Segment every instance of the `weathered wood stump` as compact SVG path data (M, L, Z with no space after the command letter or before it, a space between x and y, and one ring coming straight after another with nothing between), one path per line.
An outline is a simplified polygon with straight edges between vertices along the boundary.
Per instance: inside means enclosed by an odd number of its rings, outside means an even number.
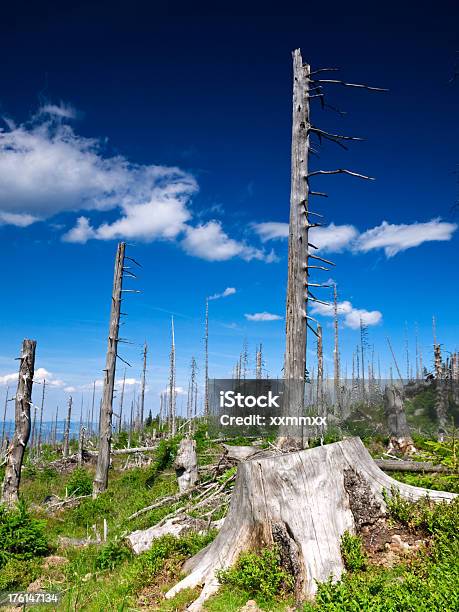
M194 486L198 479L198 472L196 446L196 441L188 437L181 440L174 464L180 492L184 492Z
M405 454L411 454L416 452L410 430L407 422L402 393L400 389L392 385L393 386L386 386L384 393L384 405L390 435L388 449L389 452L395 451Z
M188 609L194 611L201 610L203 602L219 589L217 571L232 566L242 551L276 543L280 546L283 560L296 579L296 595L298 600L313 598L317 588L316 581L325 581L331 576L337 581L345 569L340 552L340 540L345 530L354 533L363 526L373 524L384 515L386 508L382 490L398 489L403 497L414 501L427 495L434 501L450 501L455 495L451 493L432 491L407 485L391 478L378 468L359 438L351 438L343 441L307 450L265 457L255 457L239 463L236 482L228 514L220 532L211 544L186 562L183 569L188 575L165 595L169 599L182 589L203 586L200 596Z

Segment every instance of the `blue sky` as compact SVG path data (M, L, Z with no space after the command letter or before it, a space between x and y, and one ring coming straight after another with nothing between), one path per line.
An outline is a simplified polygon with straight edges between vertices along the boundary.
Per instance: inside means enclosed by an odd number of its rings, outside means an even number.
M210 376L229 377L246 338L254 362L255 346L262 341L267 372L279 376L283 359L287 243L284 236L289 204L291 93L291 50L298 46L313 67L339 66L344 79L390 88L390 93L380 94L329 86L329 103L349 112L344 116L312 106L313 123L329 131L365 137L345 151L330 143L311 162L313 169L349 168L373 176L374 183L343 176L317 177L313 185L330 196L311 205L325 216L326 228L314 238L324 255L337 263L333 271L340 295L342 362L350 364L359 333L355 326L361 315L369 323L369 339L386 370L390 362L385 338L389 336L402 362L406 322L413 360L415 322L426 363L431 362L431 316L436 314L439 339L448 351L458 348L457 298L458 216L452 209L458 198L458 83L449 83L457 61L457 10L452 2L439 2L434 15L426 2L369 15L358 11L319 11L292 16L177 15L135 4L129 14L112 4L34 11L6 14L0 49L4 58L0 96L0 238L5 272L1 304L0 397L17 366L16 358L23 337L37 338L37 366L51 383L46 406L47 416L71 394L89 404L91 380L100 379L104 362L114 253L118 239L127 239L129 254L142 263L137 280L127 283L143 293L126 297L125 309L129 314L121 334L135 344L122 346L122 354L132 365L126 376L139 381L143 341L150 345L147 408L157 409L159 391L167 385L171 314L175 317L179 387L186 388L191 357L195 355L203 377L204 298L234 287L235 293L210 301ZM331 318L320 312L324 328L327 365L331 371ZM309 368L314 366L314 339L310 336Z

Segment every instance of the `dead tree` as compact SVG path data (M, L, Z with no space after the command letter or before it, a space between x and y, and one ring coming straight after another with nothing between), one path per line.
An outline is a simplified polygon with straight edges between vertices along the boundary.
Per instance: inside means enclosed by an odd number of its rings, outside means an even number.
M68 402L67 418L65 424L64 434L63 441L63 458L65 459L69 457L70 435L71 419L73 400L72 396L70 396Z
M205 317L205 370L204 407L204 415L207 417L209 414L209 323L208 302L208 298L206 298Z
M384 396L384 405L389 432L389 441L388 452L394 451L406 454L410 454L416 452L407 421L404 406L402 390L393 385L385 387Z
M7 410L9 398L9 386L7 386L6 391L5 399L3 416L1 441L0 452L3 451L3 448L5 440L5 432L6 422Z
M120 314L125 254L125 242L119 242L116 255L112 296L108 342L103 388L102 404L100 413L99 438L99 451L95 475L93 483L93 497L106 490L108 484L108 474L110 463L110 456L112 432L112 420L113 398L119 337Z
M172 316L171 327L171 339L170 362L169 385L169 432L172 437L174 437L176 433L176 384L175 345L174 322Z
M93 384L93 390L92 397L91 410L90 425L89 434L92 435L94 434L94 416L95 398L96 382L94 379Z
M80 424L79 434L78 445L78 465L81 466L83 462L84 456L84 446L85 428Z
M25 450L30 436L30 411L34 373L36 340L24 339L21 352L18 384L15 399L15 429L13 437L7 451L5 472L2 490L2 501L10 506L14 505L18 500L21 472Z
M338 309L337 286L335 282L333 285L333 301L334 323L334 396L337 415L341 415L340 386L340 364L339 341Z
M120 434L122 430L122 422L123 410L124 398L125 390L126 372L126 368L125 368L123 377L123 381L122 386L120 399L119 412L118 433Z
M323 347L322 326L317 324L317 406L319 415L324 415L324 380L323 357Z
M42 436L42 431L43 417L44 407L45 395L46 381L47 380L43 379L42 384L42 393L40 409L40 415L38 432L37 447L36 451L38 457L41 452Z
M141 431L143 429L144 419L145 390L146 382L147 353L148 349L146 341L145 340L143 355L143 365L141 386L140 403L140 415L139 422L140 420L139 427Z
M196 447L196 442L194 439L186 437L181 440L174 464L180 492L184 492L193 487L198 480L198 469Z
M262 345L261 342L258 349L257 347L256 356L256 366L255 371L257 381L262 379L263 360L262 353Z

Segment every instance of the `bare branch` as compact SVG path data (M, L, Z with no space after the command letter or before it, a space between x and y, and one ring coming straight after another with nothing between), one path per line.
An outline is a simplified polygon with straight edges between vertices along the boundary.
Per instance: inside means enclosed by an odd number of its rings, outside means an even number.
M367 180L375 180L374 178L345 169L339 169L335 170L321 170L310 172L307 176L307 178L318 175L346 174L352 176L353 176Z
M314 83L339 84L344 86L357 88L364 89L372 91L384 92L388 92L389 90L385 88L374 87L363 84L348 83L344 81L340 80L330 79L318 79L316 80L312 80L313 84Z

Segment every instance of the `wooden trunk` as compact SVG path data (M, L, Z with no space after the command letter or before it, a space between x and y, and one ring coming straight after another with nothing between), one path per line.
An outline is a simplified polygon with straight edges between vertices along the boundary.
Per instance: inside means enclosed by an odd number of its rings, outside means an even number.
M99 452L93 486L93 496L96 497L98 493L105 491L108 485L108 473L110 465L110 457L112 433L112 415L118 341L119 333L120 312L123 272L125 252L125 243L121 242L118 247L116 256L111 307L108 343L104 376L103 394L100 415Z
M15 400L15 431L7 452L7 459L2 490L2 501L10 506L14 505L18 500L21 472L25 450L29 439L31 427L30 420L31 404L35 359L36 341L24 339L20 359L19 377Z
M196 441L190 438L185 438L181 440L177 455L174 463L180 492L184 492L193 487L198 480L198 470L196 448Z
M389 431L389 452L393 451L400 452L404 454L409 454L416 451L407 422L403 399L401 390L394 386L386 386L384 394L384 404Z
M455 497L453 493L430 491L404 484L391 478L378 468L359 438L350 438L343 441L307 450L264 457L256 457L240 463L228 514L219 534L211 544L185 563L184 570L188 575L165 595L169 599L182 589L203 586L200 597L188 608L192 611L201 610L204 601L219 589L217 571L233 566L242 551L276 543L281 547L282 556L296 580L296 595L298 601L314 597L317 587L316 581L327 581L330 576L337 581L345 570L340 551L340 540L345 531L354 533L365 525L373 523L384 515L386 508L382 490L391 491L392 487L399 490L402 497L415 501L427 495L434 501L449 501Z

